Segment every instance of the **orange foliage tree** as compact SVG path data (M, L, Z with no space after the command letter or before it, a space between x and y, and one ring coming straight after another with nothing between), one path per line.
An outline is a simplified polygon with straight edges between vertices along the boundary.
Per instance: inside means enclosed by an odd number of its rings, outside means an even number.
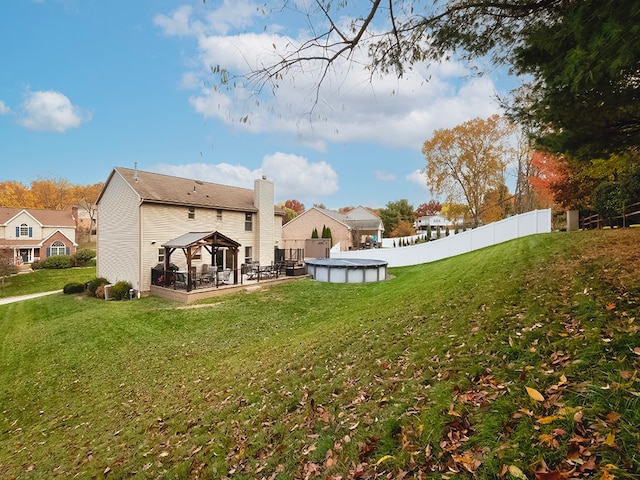
M0 183L0 207L21 208L38 208L36 199L30 189L20 182L12 181L4 181Z
M424 143L422 151L426 158L427 165L423 172L427 178L427 183L432 193L445 196L448 203L466 202L475 225L480 223L480 208L487 192L504 184L504 172L513 149L509 146L509 140L514 128L498 115L493 115L487 119L475 118L451 129L443 129L435 131L432 139Z
M416 208L415 213L416 218L426 216L431 216L439 214L442 208L442 204L437 201L432 199L427 203L422 203Z
M31 192L35 197L38 208L50 210L63 210L69 208L73 203L73 188L70 182L65 179L40 179L31 182Z

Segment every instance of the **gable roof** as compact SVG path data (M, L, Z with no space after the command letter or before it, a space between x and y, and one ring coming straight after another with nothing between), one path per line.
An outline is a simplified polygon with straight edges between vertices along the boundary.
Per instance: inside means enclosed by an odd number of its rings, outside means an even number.
M363 207L358 207L344 214L335 211L317 208L327 215L344 224L351 228L356 228L360 230L384 230L384 227L380 218L373 213Z
M372 212L363 207L358 207L345 214L332 210L324 209L315 206L308 210L307 210L290 221L289 223L293 222L307 213L307 212L316 211L321 213L344 225L346 228L351 229L355 228L364 231L370 231L384 230L384 226L380 218Z
M110 181L115 174L120 175L137 194L143 202L187 206L195 206L199 207L251 212L258 212L254 202L254 194L253 190L197 180L119 167L115 167L111 173L104 186L96 202L99 203Z
M23 212L30 216L43 227L69 227L74 228L77 226L71 210L54 210L32 209L22 209L18 208L0 207L0 225L6 225L18 216Z

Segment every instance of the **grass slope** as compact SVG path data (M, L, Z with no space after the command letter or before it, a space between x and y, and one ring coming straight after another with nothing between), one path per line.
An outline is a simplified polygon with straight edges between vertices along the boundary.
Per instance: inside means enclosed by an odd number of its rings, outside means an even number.
M26 274L17 274L0 280L0 298L16 296L58 290L62 290L65 284L72 282L78 282L83 283L95 277L96 267L81 267L83 268L60 269L42 269Z
M271 479L468 478L579 478L637 478L640 473L640 386L638 382L640 343L637 314L640 229L618 231L562 233L533 236L431 264L394 269L391 281L364 285L338 285L299 280L260 291L218 298L196 308L186 308L155 298L124 302L106 302L86 297L60 295L0 306L0 478L196 478Z

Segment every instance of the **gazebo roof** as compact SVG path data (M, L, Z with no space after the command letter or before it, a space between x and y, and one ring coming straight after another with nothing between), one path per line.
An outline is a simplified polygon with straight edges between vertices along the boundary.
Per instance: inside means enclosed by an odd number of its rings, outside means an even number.
M162 247L169 248L189 248L193 246L206 245L211 245L220 247L239 248L241 244L216 231L214 232L191 232L184 234L161 245Z

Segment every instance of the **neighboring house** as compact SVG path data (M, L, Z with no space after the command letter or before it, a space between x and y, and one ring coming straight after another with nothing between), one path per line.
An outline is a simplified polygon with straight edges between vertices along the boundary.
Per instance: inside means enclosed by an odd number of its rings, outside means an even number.
M77 246L76 240L77 212L75 208L67 211L7 208L2 207L0 211L0 249L2 257L11 258L14 264L28 264L34 261L57 255L71 255L75 254Z
M112 282L127 281L139 292L150 291L152 267L165 262L166 249L162 245L171 245L172 241L191 233L216 232L239 245L240 263L259 261L262 266L274 262L275 248L281 248L282 211L274 205L274 184L265 177L254 181L254 190L118 167L112 170L97 200L97 275ZM228 250L221 248L213 255L202 249L188 260L179 248L171 256L169 261L182 270L188 264L199 269L210 265L233 268L238 259L232 258Z
M325 256L312 251L313 247L311 240L312 233L315 228L321 237L324 226L331 230L333 246L339 243L341 251L356 249L366 246L375 246L381 241L384 230L383 223L379 217L366 208L360 206L344 214L335 211L313 207L299 215L283 226L282 231L283 244L285 249L305 249L305 257L309 258L314 257ZM328 245L329 249L332 245Z
M427 231L430 226L433 232L439 226L442 230L446 229L450 229L454 227L453 222L439 215L432 215L428 216L422 216L417 218L414 224L417 233L422 233Z
M93 206L91 213L84 208L78 208L77 238L81 241L90 242L95 240L96 231L95 208Z

